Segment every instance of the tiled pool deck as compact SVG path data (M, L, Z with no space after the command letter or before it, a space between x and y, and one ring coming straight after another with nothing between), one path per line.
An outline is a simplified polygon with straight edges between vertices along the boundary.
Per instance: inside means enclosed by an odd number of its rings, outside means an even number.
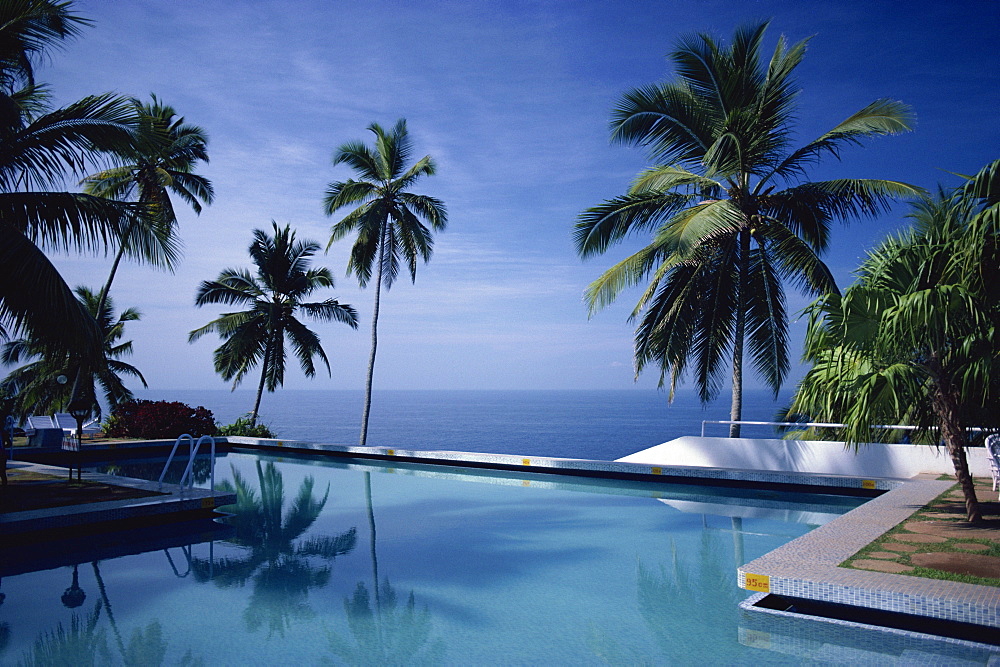
M97 473L82 472L82 480L161 493L161 495L24 511L0 513L0 537L6 540L13 536L88 527L100 524L120 524L125 522L146 521L151 522L171 520L177 517L210 512L213 508L235 502L235 494L214 492L207 489L185 488L170 484L160 485L154 482ZM65 477L65 468L20 461L10 461L8 469Z
M953 485L953 481L928 478L915 478L738 569L739 585L747 590L954 621L1000 629L1000 589L994 587L837 567L860 549L900 523Z

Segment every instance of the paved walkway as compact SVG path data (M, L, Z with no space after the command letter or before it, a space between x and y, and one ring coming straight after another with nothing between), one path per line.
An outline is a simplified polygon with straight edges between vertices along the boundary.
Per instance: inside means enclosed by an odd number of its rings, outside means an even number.
M957 489L917 512L898 528L889 532L858 553L848 563L851 567L888 573L907 573L926 576L933 571L971 576L983 580L976 583L1000 585L1000 504L989 480L976 480L976 490L984 520L980 525L969 524L965 519L966 515L963 492Z

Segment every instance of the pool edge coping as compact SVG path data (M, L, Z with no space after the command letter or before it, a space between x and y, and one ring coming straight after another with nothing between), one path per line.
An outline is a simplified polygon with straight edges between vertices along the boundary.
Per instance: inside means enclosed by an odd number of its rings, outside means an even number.
M750 591L954 621L1000 629L1000 589L990 586L841 567L855 553L907 519L954 484L953 480L941 480L919 476L756 559L737 568L738 586Z

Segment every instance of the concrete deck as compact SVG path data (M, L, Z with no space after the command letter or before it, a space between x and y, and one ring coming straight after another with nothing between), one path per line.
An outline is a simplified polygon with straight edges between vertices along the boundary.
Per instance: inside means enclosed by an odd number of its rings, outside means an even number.
M215 507L236 502L235 493L222 493L198 488L190 489L168 484L159 485L154 482L96 473L83 472L80 479L162 493L163 495L56 507L25 511L0 513L0 536L6 541L15 536L20 538L35 537L46 532L56 531L60 534L84 529L93 530L138 522L155 523L188 518L199 515L211 515ZM8 469L34 472L61 477L66 475L65 468L21 461L9 461Z

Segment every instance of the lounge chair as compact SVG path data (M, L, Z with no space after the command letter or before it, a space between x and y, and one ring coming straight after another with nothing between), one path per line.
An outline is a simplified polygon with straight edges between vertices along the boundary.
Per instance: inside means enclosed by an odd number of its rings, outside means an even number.
M53 421L52 417L46 416L29 416L27 419L27 425L25 429L26 435L30 436L34 435L36 430L43 429L55 429L61 427Z
M993 491L997 491L1000 486L1000 434L994 434L986 437L985 445L991 468L993 487Z
M61 428L68 435L75 435L77 430L77 424L75 419L70 413L55 413L52 418L57 428ZM96 420L91 420L83 425L82 432L83 435L94 435L102 430Z
M29 416L27 419L27 426L25 430L28 440L28 445L34 447L48 447L61 445L64 430L48 416Z

